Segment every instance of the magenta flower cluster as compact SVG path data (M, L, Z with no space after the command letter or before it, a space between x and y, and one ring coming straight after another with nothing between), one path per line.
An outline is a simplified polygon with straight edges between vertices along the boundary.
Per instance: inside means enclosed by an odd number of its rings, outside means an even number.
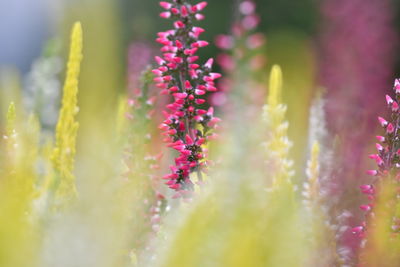
M395 79L394 89L396 97L394 99L388 95L386 95L386 101L391 111L391 117L388 121L382 117L378 117L378 121L385 131L385 136L376 136L378 142L376 145L377 153L369 156L371 159L375 160L378 168L373 170L368 170L367 174L371 175L376 179L370 184L360 185L361 192L368 195L369 203L360 206L360 209L366 212L366 218L368 219L373 213L373 208L376 191L376 186L382 178L386 177L389 175L396 175L396 171L400 166L400 142L399 137L400 111L399 107L400 95L400 79ZM364 238L367 223L363 221L362 225L353 228L353 232ZM393 229L398 229L400 226L393 225Z
M193 26L193 22L204 19L204 15L200 13L206 6L208 2L203 2L193 5L183 0L175 0L171 2L160 2L160 6L166 10L159 15L163 18L173 20L174 29L158 33L157 42L163 45L161 49L163 56L155 58L159 66L152 72L158 77L154 78L157 87L161 89L161 94L171 95L174 101L166 106L164 113L165 119L161 124L159 128L163 131L164 139L168 146L180 153L175 159L175 164L170 167L171 172L163 177L170 188L178 191L180 196L187 196L193 188L193 182L190 177L191 173L197 172L200 180L202 172L207 165L206 152L202 145L216 136L212 131L220 119L214 116L213 107L204 108L205 103L204 94L217 91L214 81L222 76L218 73L211 72L214 59L210 59L204 64L197 63L199 58L196 54L199 48L206 47L209 43L199 38L204 31L201 27Z

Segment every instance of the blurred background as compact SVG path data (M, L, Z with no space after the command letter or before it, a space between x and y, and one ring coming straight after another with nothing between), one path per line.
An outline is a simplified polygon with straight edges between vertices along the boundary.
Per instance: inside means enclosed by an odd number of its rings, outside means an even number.
M370 182L363 173L374 165L366 156L373 152L374 136L380 133L376 117L387 113L384 95L391 90L394 78L400 75L399 33L400 29L400 0L255 0L260 23L255 31L265 35L266 41L263 52L267 62L259 72L260 81L266 81L272 64L281 64L284 79L283 102L288 105L289 135L294 144L291 154L296 163L295 168L301 178L309 153L309 124L310 106L317 95L323 95L328 135L325 145L334 151L335 157L333 164L335 184L332 194L337 198L337 210L350 210L354 216L348 225L357 225L363 216L357 207L363 201L357 185ZM111 133L102 128L112 116L121 93L135 89L130 86L138 82L138 74L148 63L153 64L152 56L158 54L159 45L154 41L157 33L172 27L157 15L161 10L156 0L0 0L0 110L3 115L11 100L16 102L20 99L28 110L36 111L45 131L53 132L57 117L70 31L73 22L81 21L84 34L84 57L80 79L79 106L80 134L78 138L78 152L79 164L96 166L97 162L89 160L97 153L96 140L106 140ZM216 56L222 52L213 42L220 34L231 34L233 23L236 19L239 0L210 0L204 12L206 19L198 24L206 30L203 38L212 44L199 52L204 59ZM252 94L254 87L241 87L248 94ZM91 138L95 135L104 135L97 138Z
M372 136L375 132L375 115L385 113L383 102L375 100L389 90L396 73L400 71L398 44L400 25L400 2L393 0L303 0L299 1L283 0L257 0L257 12L261 22L256 30L266 35L266 55L265 78L272 64L280 64L284 72L284 102L288 104L288 115L291 127L290 137L295 141L294 156L301 162L307 139L308 108L316 91L322 88L326 95L326 107L329 131L344 144L341 151L345 163L350 157L353 165L363 165L365 144L372 143ZM152 51L143 61L151 62L150 56L157 53L158 46L154 41L157 32L170 28L158 15L160 9L156 0L86 0L82 1L42 0L0 0L0 78L2 110L13 93L11 88L21 85L26 96L25 101L29 107L29 93L36 86L50 88L45 93L54 100L52 104L47 104L41 119L44 125L51 129L56 120L59 81L63 79L63 63L67 49L69 28L74 21L81 20L84 30L84 60L82 69L80 100L81 107L80 120L85 121L85 115L96 111L101 119L115 105L118 94L127 89L129 65L144 56L140 51L133 56L128 52L132 44L140 43ZM207 30L203 38L213 42L218 34L230 34L237 0L210 1L205 13L207 19L199 24ZM200 51L205 58L217 56L220 50L213 44ZM37 78L45 76L46 85ZM41 64L43 58L52 59ZM352 165L351 170L360 171Z
M359 180L360 168L365 168L366 145L371 144L376 125L375 116L386 112L382 95L389 90L396 73L400 72L400 61L398 46L400 23L400 2L393 0L304 0L299 1L283 0L257 0L257 13L260 17L260 24L256 30L266 35L266 53L265 78L272 64L281 64L284 74L284 102L288 104L288 116L290 123L290 136L294 142L293 156L300 163L298 169L305 163L304 152L307 148L308 109L317 90L325 91L328 125L332 138L336 137L342 145L340 151L345 175ZM63 65L67 49L69 29L74 21L81 20L84 30L84 60L82 69L80 99L80 121L84 122L87 114L98 113L98 118L104 119L110 109L116 105L118 95L129 87L129 65L141 60L146 64L157 51L158 46L154 41L157 32L170 28L158 15L160 9L157 0L86 0L82 1L42 0L0 0L0 91L2 111L15 93L12 88L19 86L23 88L25 104L35 110L38 101L30 101L34 96L36 87L40 87L50 103L43 103L41 119L43 125L51 131L57 117L60 82L63 78ZM213 42L218 34L230 34L238 1L233 0L210 1L205 11L206 19L199 24L206 29L204 39ZM213 44L201 51L203 58L214 57L221 51ZM129 48L137 42L149 50L148 55L142 51L129 53ZM346 162L352 162L351 170L346 169Z
M351 171L346 170L346 164L340 164L352 177L359 176L361 167L364 163L366 144L371 144L376 125L374 116L386 112L382 101L377 101L390 88L396 73L400 71L398 44L400 25L400 2L393 0L257 0L257 13L260 17L260 24L256 30L266 35L266 53L267 62L263 76L267 77L271 64L280 64L284 72L284 102L288 104L288 115L290 123L290 136L294 142L293 155L301 165L305 163L304 154L307 144L308 109L317 90L325 91L328 128L332 135L332 140L336 136L341 144L343 163L352 161ZM82 70L80 98L80 120L84 122L87 114L97 113L99 118L105 118L108 110L115 106L118 95L128 87L130 66L138 61L151 62L151 56L157 53L158 46L154 41L157 32L170 28L158 15L160 9L157 0L86 0L82 1L68 0L0 0L0 83L3 112L13 93L12 87L21 86L24 92L26 105L34 110L39 101L32 101L38 86L52 103L43 104L41 119L43 125L51 130L57 117L60 80L64 79L62 70L67 48L69 29L74 21L81 20L84 30L84 60ZM204 36L206 40L213 42L218 34L230 34L239 1L233 0L210 1L205 11L206 19L199 24L207 30ZM201 51L203 58L216 57L221 51L213 44ZM142 51L129 53L129 48L139 43L148 50L147 54Z

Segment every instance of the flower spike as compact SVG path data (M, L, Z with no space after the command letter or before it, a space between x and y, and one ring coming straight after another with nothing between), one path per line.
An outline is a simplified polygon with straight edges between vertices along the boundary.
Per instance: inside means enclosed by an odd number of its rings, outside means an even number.
M161 49L163 56L155 58L159 67L152 71L157 77L155 78L156 86L161 89L161 94L169 94L173 96L174 101L166 106L167 110L164 113L165 119L161 124L159 128L163 131L162 135L167 136L164 140L167 145L179 153L175 160L175 165L171 166L171 173L164 177L168 186L177 192L176 196L189 197L194 184L191 174L197 172L200 181L206 165L204 143L214 137L212 131L220 120L213 115L212 108L207 111L202 105L206 102L202 96L217 90L215 86L215 80L220 78L220 74L211 72L213 59L209 59L205 64L199 64L199 58L196 54L199 49L210 44L206 41L198 39L205 30L192 24L193 22L205 18L200 12L208 5L205 1L193 5L185 0L175 0L171 2L160 2L160 6L166 10L159 15L164 19L172 18L174 29L158 33L157 42L163 45Z
M377 154L373 154L369 155L370 158L375 160L378 168L375 170L369 170L365 173L374 177L373 184L360 185L361 192L367 195L370 201L375 201L375 194L380 195L383 181L393 180L393 183L398 183L398 179L399 175L398 168L400 162L399 147L399 130L400 112L397 104L400 99L399 97L400 89L400 83L399 79L396 79L394 85L394 90L396 94L395 99L388 95L385 97L388 105L391 110L390 120L387 120L381 117L378 117L378 121L385 131L385 136L375 136L380 143L376 143ZM360 209L366 212L366 221L360 226L354 227L352 232L364 238L366 230L367 232L375 222L371 219L374 212L374 203L369 203L360 206ZM392 228L396 226L397 225L393 225Z

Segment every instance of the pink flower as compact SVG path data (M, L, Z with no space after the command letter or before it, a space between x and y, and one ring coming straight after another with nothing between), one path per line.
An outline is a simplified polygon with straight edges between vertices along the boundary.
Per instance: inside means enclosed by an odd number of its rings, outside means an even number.
M177 197L188 197L193 186L190 176L191 173L197 172L201 181L201 172L206 168L205 151L202 145L214 136L212 131L220 120L213 115L212 107L207 110L200 106L206 103L202 96L210 92L216 91L215 80L221 77L220 74L211 72L213 59L209 59L204 65L198 62L199 58L196 54L199 48L207 46L209 42L199 39L204 29L194 26L191 22L205 18L199 12L205 8L208 3L204 1L192 6L187 0L175 0L171 2L161 2L160 4L170 14L161 13L162 18L172 18L174 29L158 33L157 42L164 46L160 49L164 56L155 58L159 66L154 70L156 86L162 89L161 94L169 94L173 96L174 101L166 106L168 111L164 111L165 119L159 127L163 132L167 146L177 151L178 155L175 159L175 164L171 166L171 173L163 177L170 188L178 191Z
M389 108L391 109L392 113L389 122L381 117L378 117L380 125L385 129L386 135L384 136L377 136L378 141L382 143L376 143L377 154L372 154L368 157L375 160L378 166L378 170L368 170L367 174L371 175L376 177L373 184L361 185L360 188L362 193L367 195L369 200L372 201L375 199L376 190L375 189L383 178L388 179L392 177L389 173L398 174L397 166L399 158L398 150L399 126L400 114L398 109L394 110L392 107L395 102L390 96L386 95L386 100ZM373 203L368 203L370 204L360 206L360 209L366 212L366 219L373 213ZM357 234L361 234L368 229L367 221L365 221L362 226L360 226L353 228L353 233ZM397 88L398 84L397 78L393 89L396 95L395 99L400 100L400 92Z

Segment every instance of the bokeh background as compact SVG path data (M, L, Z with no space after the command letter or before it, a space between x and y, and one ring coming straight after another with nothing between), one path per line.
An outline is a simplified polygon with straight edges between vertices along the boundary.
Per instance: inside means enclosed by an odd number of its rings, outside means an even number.
M272 64L281 64L284 79L283 102L288 105L289 135L294 144L291 154L296 163L295 170L302 175L309 153L309 108L317 94L323 94L329 134L326 145L335 152L335 159L331 166L335 174L334 194L337 199L337 210L350 210L353 216L348 225L357 225L363 217L357 206L364 201L357 186L370 182L364 171L374 165L366 156L373 152L374 136L380 133L376 117L387 112L384 95L391 90L394 78L400 75L399 39L400 35L400 0L255 0L260 21L257 31L266 35L265 53L267 63L260 74L266 81ZM97 154L96 141L111 138L109 129L104 129L101 125L109 125L120 94L129 89L131 66L142 59L146 65L153 54L157 54L159 46L154 42L157 32L171 28L158 15L161 9L155 0L0 0L0 111L3 115L11 100L22 99L27 108L40 110L39 118L45 130L52 132L56 121L64 70L70 28L74 21L81 21L84 33L84 58L80 81L79 104L80 134L78 138L78 156L80 165L96 166L97 162L89 160ZM213 43L199 52L204 58L215 57L221 52L213 42L219 34L229 34L236 12L237 0L210 0L205 12L206 19L199 24L206 29L204 39ZM40 87L47 100L41 107L33 106L32 96ZM252 88L242 88L248 94L252 94ZM92 168L77 168L78 173ZM23 94L21 99L14 94ZM349 232L350 244L352 239Z
M268 62L265 69L265 77L272 64L280 64L284 72L284 102L288 104L288 114L290 125L290 136L294 143L293 155L297 162L305 163L304 152L307 146L308 108L316 91L321 88L326 91L328 123L333 139L337 136L341 145L343 163L352 161L351 171L343 171L347 175L359 180L361 166L365 168L366 148L376 132L375 116L386 111L381 96L391 88L392 80L400 70L400 62L398 44L400 25L400 2L393 0L303 0L299 1L283 0L257 0L257 12L261 19L258 30L267 36L266 51ZM132 43L142 42L155 50L159 47L153 41L157 32L169 28L158 15L160 9L156 0L87 0L83 1L39 0L0 0L0 52L2 111L11 97L8 93L19 82L24 89L29 91L29 74L37 59L45 55L57 55L61 61L67 51L68 33L73 21L82 21L85 37L83 71L81 81L80 104L82 109L79 116L85 132L85 115L94 112L98 114L99 120L107 117L107 113L116 103L119 93L126 90L129 59L128 49ZM207 19L199 24L207 30L204 38L212 42L217 35L229 33L235 12L235 0L212 0L205 12ZM201 51L203 57L214 57L220 52L214 44ZM54 75L62 79L62 63L58 63L59 69ZM56 114L57 106L47 114ZM50 127L56 116L48 119ZM345 177L344 184L350 180ZM246 89L251 95L251 88Z
M266 54L268 61L265 70L265 77L272 64L279 64L283 67L285 84L284 100L289 106L290 135L295 144L294 155L301 162L307 139L308 107L317 89L323 87L327 95L328 128L343 142L347 141L356 148L346 144L343 153L345 161L354 156L358 158L353 164L360 165L364 164L358 155L366 155L360 147L371 141L376 125L374 115L384 113L385 107L376 98L391 88L392 80L400 70L398 47L400 24L400 2L393 0L303 0L299 1L283 0L257 0L257 12L262 20L257 30L267 35ZM83 1L39 0L1 0L0 5L0 57L2 98L7 104L7 91L17 83L21 83L26 91L29 84L26 78L34 65L35 60L46 54L58 55L60 60L66 56L68 30L73 21L81 20L85 34L84 61L82 77L80 101L82 109L79 119L85 121L85 114L98 113L100 118L105 118L109 108L115 105L119 92L126 90L129 48L132 43L143 42L150 47L159 48L153 41L157 32L169 28L158 15L160 9L156 0L87 0ZM208 18L199 24L207 29L204 39L211 41L219 34L229 33L235 12L235 0L210 1L205 13ZM201 51L203 57L214 57L220 52L214 44ZM55 75L62 78L61 68ZM352 170L359 172L353 165Z

